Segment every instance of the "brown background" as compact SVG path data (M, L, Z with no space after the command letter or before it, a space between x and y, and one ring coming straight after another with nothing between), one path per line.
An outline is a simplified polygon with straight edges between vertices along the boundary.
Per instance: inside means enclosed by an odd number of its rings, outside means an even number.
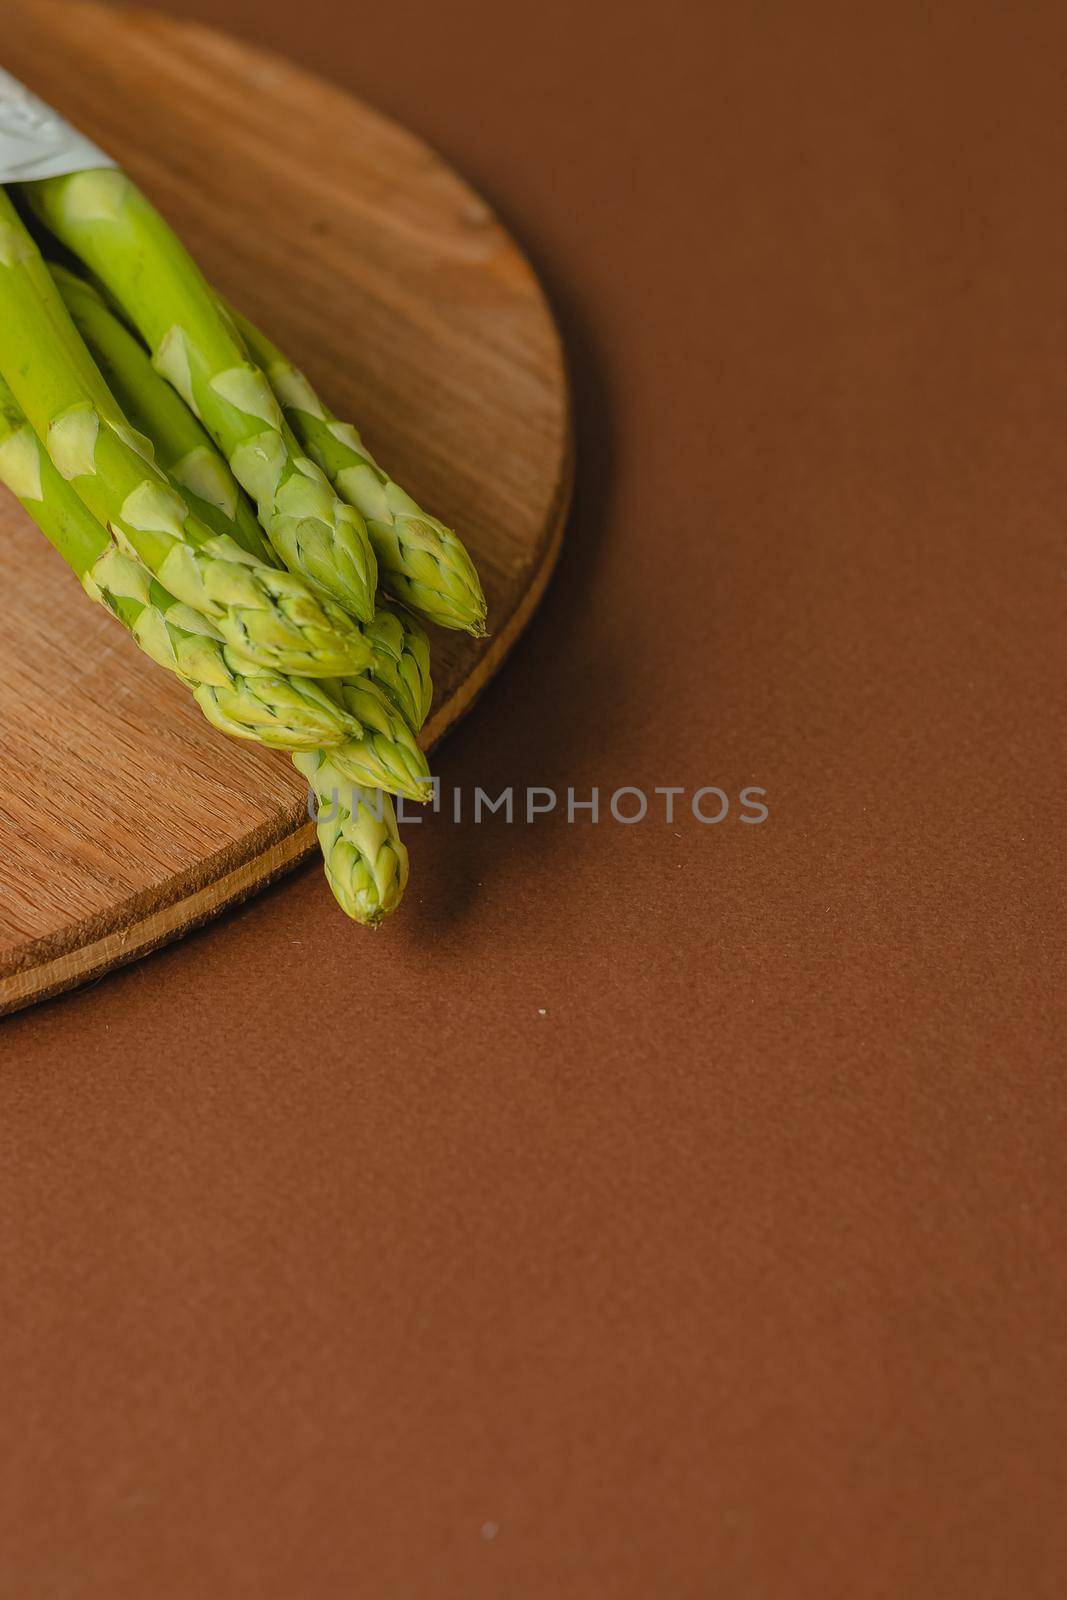
M1064 1594L1067 1338L1061 786L1067 495L1067 11L1057 6L762 6L395 0L384 6L189 4L351 86L431 140L496 203L545 275L574 363L581 476L564 564L526 644L437 760L445 784L766 786L767 824L452 826L443 816L411 832L415 879L403 914L376 938L345 927L312 868L182 945L2 1027L2 1597L404 1597L1024 1600Z

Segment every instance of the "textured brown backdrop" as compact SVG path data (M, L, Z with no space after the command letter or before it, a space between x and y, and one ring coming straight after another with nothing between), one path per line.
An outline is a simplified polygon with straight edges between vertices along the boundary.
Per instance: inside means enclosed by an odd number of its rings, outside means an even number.
M542 270L568 336L578 403L580 478L566 559L529 640L438 761L445 784L765 786L766 824L454 826L442 817L412 831L415 881L404 914L377 938L346 928L310 869L199 936L0 1029L2 1597L17 1600L400 1597L452 1600L828 1600L1032 1600L1066 1591L1067 1330L1061 779L1067 541L1067 14L1062 6L833 6L393 0L383 6L200 0L194 8L351 86L428 137L495 202Z

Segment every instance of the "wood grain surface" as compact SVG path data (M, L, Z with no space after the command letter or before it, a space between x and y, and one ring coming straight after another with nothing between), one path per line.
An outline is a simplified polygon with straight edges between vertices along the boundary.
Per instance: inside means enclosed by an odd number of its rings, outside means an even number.
M569 495L571 467L568 391L556 328L530 267L481 200L419 141L352 98L273 57L204 29L144 13L36 1L2 7L5 65L118 158L174 223L210 277L301 364L338 414L359 423L372 449L427 507L463 532L481 571L489 602L491 637L484 641L433 630L435 701L424 742L432 746L487 682L532 613L554 563ZM7 601L0 653L0 1013L69 987L178 935L274 878L315 848L301 783L285 756L228 740L208 726L179 684L145 662L112 618L93 606L17 505L5 495L0 506L0 576Z

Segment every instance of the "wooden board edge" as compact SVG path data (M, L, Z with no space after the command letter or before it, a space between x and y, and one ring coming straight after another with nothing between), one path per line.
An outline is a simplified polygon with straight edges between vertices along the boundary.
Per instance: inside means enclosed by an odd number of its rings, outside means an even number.
M186 879L173 878L173 898L138 915L129 916L128 905L115 908L114 925L75 946L19 970L0 980L0 1018L85 984L192 931L266 887L297 866L316 849L315 829L309 821L268 846L235 863L228 852L220 857L218 874L189 893ZM466 714L516 643L543 597L560 553L574 482L573 436L570 431L543 557L522 598L474 668L428 722L423 743L429 751Z

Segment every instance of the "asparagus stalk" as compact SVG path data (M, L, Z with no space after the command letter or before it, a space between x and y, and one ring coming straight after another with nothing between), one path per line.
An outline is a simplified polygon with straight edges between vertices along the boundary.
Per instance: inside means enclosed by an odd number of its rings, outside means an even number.
M378 788L422 803L432 798L432 782L426 759L409 725L378 686L367 677L346 677L331 684L345 708L362 725L362 738L342 742L330 750L330 761L348 783Z
M485 633L486 602L473 562L457 535L418 506L374 460L355 427L335 419L303 375L267 337L236 311L229 313L254 359L266 374L295 435L343 499L363 513L385 586L401 601L443 627L466 630L478 637Z
M75 329L35 245L5 192L0 191L0 321L5 329L0 369L21 409L59 471L97 521L174 596L213 622L223 638L261 668L316 677L361 670L369 662L369 646L338 606L314 593L301 579L259 563L228 537L215 535L194 514L155 464L151 443L130 427Z
M122 554L54 466L22 414L8 386L0 378L0 476L81 581L87 593L110 610L124 624L144 653L188 684L203 713L213 725L234 736L289 750L308 750L361 736L361 724L315 680L252 672L237 663L212 624L164 590L138 562Z
M276 552L287 567L310 578L361 620L371 620L377 578L375 561L361 513L339 499L318 466L305 455L281 413L267 380L252 361L196 266L170 228L128 177L115 169L95 169L23 185L23 191L38 216L86 266L120 304L150 348L154 365L180 394L218 444L237 479L256 502L259 517Z
M218 535L231 535L244 550L269 565L278 564L264 541L255 513L211 439L180 397L153 367L143 345L109 308L97 290L63 266L49 263L51 276L74 323L124 414L153 443L156 459L196 513Z
M386 694L413 730L419 732L429 712L433 692L431 675L429 642L424 630L412 615L403 608L380 603L373 619L363 630L373 652L373 662L369 674Z
M362 924L375 926L399 904L408 879L408 853L400 838L391 801L386 793L355 785L338 770L326 752L293 756L293 762L312 788L318 810L317 833L324 860L325 875L337 902L348 916Z

